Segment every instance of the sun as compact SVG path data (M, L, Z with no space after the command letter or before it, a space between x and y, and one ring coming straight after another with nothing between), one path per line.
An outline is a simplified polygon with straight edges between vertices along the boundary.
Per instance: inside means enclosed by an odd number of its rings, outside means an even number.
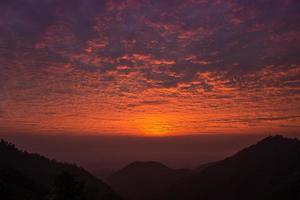
M165 116L157 115L148 115L137 119L135 122L136 126L140 132L144 135L149 136L165 136L170 134L172 129L171 123L169 119Z

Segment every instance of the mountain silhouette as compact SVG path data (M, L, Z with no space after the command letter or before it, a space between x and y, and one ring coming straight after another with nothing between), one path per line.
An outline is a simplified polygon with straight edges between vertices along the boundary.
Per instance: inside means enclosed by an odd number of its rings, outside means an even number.
M200 172L207 168L216 164L218 162L207 162L209 163L205 163L199 166L194 169L195 172Z
M291 139L280 136L270 136L258 142L223 160L202 165L194 170L182 169L172 169L158 162L133 162L108 177L107 181L110 187L83 169L74 165L50 160L37 154L32 154L19 150L13 145L1 140L0 145L0 199L9 200L96 200L114 200L121 199L114 191L118 192L124 199L133 200L245 200L300 200L300 141L296 139Z
M62 199L69 200L79 199L92 200L114 200L121 199L112 190L111 188L100 180L96 178L82 168L66 163L61 163L54 160L50 160L38 154L32 154L19 150L12 144L1 140L0 145L0 199L9 200L36 200L61 199L57 197L62 194L53 193L54 189L59 192L64 190L70 193L72 188L68 185L74 186L74 190L78 190L79 186L82 188L82 194L77 194L83 197L78 198L72 197ZM58 188L60 184L64 188ZM51 199L49 195L52 195Z
M172 183L187 175L191 173L191 171L186 169L181 169L175 170L168 167L158 162L151 162L153 161L145 162L139 162L134 162L121 169L109 177L108 180L109 185L122 195L127 199L134 200L148 200L146 199L153 200L159 198L159 194L165 189L169 187Z
M161 199L184 200L194 200L198 199L205 200L268 200L300 200L300 141L297 139L290 139L279 136L270 136L230 157L218 162L213 165L208 167L201 171L188 176L173 184Z

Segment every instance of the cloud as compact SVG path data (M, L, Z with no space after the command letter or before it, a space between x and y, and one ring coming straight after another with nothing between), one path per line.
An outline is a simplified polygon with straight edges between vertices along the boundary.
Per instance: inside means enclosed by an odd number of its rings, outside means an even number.
M166 104L169 102L165 100L146 100L144 101L139 102L135 103L133 103L126 105L129 107L136 107L148 105L157 105Z
M283 120L287 120L300 118L300 116L285 116L281 117L271 117L267 118L269 117L265 118L258 118L254 120L263 121L272 121Z
M300 62L298 54L300 45L297 0L275 0L243 2L239 1L193 1L138 1L58 0L28 1L21 3L16 0L2 0L0 6L0 70L0 91L2 95L0 106L15 119L21 121L27 113L33 113L29 120L39 122L40 129L63 128L86 130L92 127L93 131L107 131L119 126L130 132L136 131L127 116L139 116L142 110L154 115L166 114L177 124L171 116L181 114L177 119L189 132L199 130L203 127L214 127L214 124L206 125L200 122L210 121L215 118L226 118L237 127L245 120L254 118L267 126L269 122L291 121L288 117L280 120L246 116L250 109L253 115L262 116L298 116L300 111L298 104L299 98ZM99 115L110 120L123 111L126 119L115 124L102 124L96 120ZM187 125L191 118L197 119L198 125ZM77 123L79 117L85 117L85 123ZM230 121L233 117L243 121ZM60 121L55 119L65 119L65 123ZM44 113L57 113L51 116ZM138 109L123 109L129 107Z
M282 121L293 120L297 120L300 116L279 116L277 117L269 117L245 118L234 118L230 119L228 118L224 118L209 120L210 122L227 123L233 123L237 122L246 123L257 123L267 121Z

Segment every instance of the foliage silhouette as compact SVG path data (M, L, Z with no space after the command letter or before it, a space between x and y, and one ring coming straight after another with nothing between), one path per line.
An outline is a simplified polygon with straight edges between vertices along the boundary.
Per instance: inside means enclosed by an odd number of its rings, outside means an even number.
M48 159L38 154L33 154L17 149L14 145L1 139L0 144L0 199L11 200L36 200L47 199L47 197L55 198L59 198L59 192L67 192L68 189L71 191L80 190L75 194L79 197L78 200L81 200L81 183L84 184L84 194L85 200L118 200L121 198L114 193L110 187L103 182L92 175L85 170L73 164L63 163ZM68 183L64 188L59 189L59 183L60 181ZM68 184L69 188L65 188ZM72 176L66 175L71 174Z
M50 194L48 198L50 200L85 200L84 183L80 181L73 175L65 171L57 177L55 181L52 189Z

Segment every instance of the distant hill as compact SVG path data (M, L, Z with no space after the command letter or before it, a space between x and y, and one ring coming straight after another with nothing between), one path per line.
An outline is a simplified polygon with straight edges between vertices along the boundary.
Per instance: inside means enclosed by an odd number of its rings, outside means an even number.
M224 160L216 163L198 172L184 178L174 184L161 199L184 200L247 200L300 200L300 141L297 139L290 139L279 136L272 136L264 139L256 144L251 146Z
M165 189L169 187L173 182L191 173L190 170L183 169L177 170L171 169L164 165L160 163L156 162L133 162L125 167L118 171L108 178L108 183L118 192L128 199L133 200L153 200L159 197L160 192Z
M90 173L104 181L109 177L116 172L116 170L108 168L104 168L98 167L100 168L96 168L88 169L88 170Z
M62 173L66 172L77 178L84 186L84 194L86 200L115 200L120 199L111 189L111 188L100 180L96 178L82 168L80 168L74 165L65 163L60 163L46 158L37 154L31 154L17 149L14 145L1 140L0 145L0 199L11 200L39 200L48 199L48 195L51 193L52 187L56 180Z

